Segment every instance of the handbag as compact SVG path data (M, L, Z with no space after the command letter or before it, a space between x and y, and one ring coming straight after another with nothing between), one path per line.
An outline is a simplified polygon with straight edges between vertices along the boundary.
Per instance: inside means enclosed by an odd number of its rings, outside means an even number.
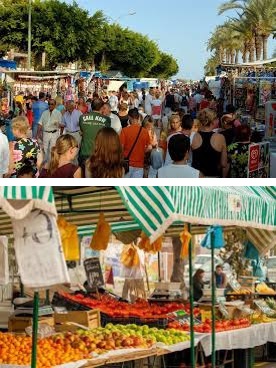
M133 145L127 157L125 157L123 161L123 165L125 173L125 174L129 173L129 169L130 165L129 166L130 158L130 157L137 143L140 136L142 130L142 126L141 125L139 132Z

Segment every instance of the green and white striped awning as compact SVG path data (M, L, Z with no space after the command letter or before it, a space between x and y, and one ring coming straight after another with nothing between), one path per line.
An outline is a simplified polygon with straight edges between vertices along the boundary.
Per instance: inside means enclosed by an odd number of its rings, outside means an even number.
M163 234L170 225L177 221L188 222L192 224L211 225L215 224L226 226L252 227L253 228L271 231L276 231L276 206L275 187L271 187L269 190L265 187L204 187L188 186L184 187L176 186L168 186L164 187L116 187L131 215L140 225L143 230L150 238L153 241Z
M111 229L113 233L125 232L126 231L137 230L141 229L140 225L137 222L133 221L128 221L122 222L116 222L110 223ZM94 232L96 228L97 224L93 224L95 225L85 226L79 226L78 229L78 235L82 237L85 236L91 236Z
M56 215L56 211L54 197L53 192L51 187L41 186L18 186L14 187L2 186L0 188L0 208L12 218L19 219L24 218L27 214L35 208L43 210Z

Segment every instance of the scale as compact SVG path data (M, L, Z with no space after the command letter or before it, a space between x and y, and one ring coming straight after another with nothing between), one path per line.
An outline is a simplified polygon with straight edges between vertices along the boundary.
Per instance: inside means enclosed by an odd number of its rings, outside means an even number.
M14 311L13 316L32 316L33 314L33 310L34 302L32 299L24 298L18 298L14 300L15 311L14 309ZM38 311L38 316L41 317L43 316L52 315L54 312L53 308L49 305L44 305L40 303ZM24 299L26 300L24 303Z
M212 299L212 290L209 288L204 288L203 291L203 295L199 302L202 303L211 303ZM218 287L215 291L215 302L218 303L225 303L226 301L225 293L225 289L218 289Z
M182 293L180 288L181 284L182 283L180 283L158 282L160 283L155 283L155 288L152 294L150 295L149 300L152 301L178 301L182 300Z

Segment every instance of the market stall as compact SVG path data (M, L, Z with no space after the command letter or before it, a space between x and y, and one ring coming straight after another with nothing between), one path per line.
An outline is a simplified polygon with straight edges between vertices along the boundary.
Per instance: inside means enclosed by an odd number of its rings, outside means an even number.
M83 199L78 201L72 200L65 203L61 200L62 188L54 188L58 212L82 226L78 232L93 232L93 227L83 225L91 223L91 216L97 219L99 212L106 213L114 232L120 231L120 222L113 221L122 215L125 221L120 221L124 230L143 230L152 243L177 223L176 234L183 230L183 223L190 223L189 232L201 223L206 226L219 225L232 228L236 226L245 228L251 239L257 238L260 252L265 252L275 241L275 194L275 188L263 188L255 187L235 188L231 187L215 188L193 187L163 187L139 188L119 187L115 191L112 187L113 207L107 200L103 190L99 189L100 199L93 206L85 195L86 188L72 188L71 193L83 191L84 195ZM234 331L220 332L215 335L210 333L216 327L213 323L209 324L210 331L203 333L197 333L195 328L193 295L191 291L190 306L186 311L186 320L190 316L190 333L184 330L181 339L187 338L187 342L181 343L178 349L183 350L191 347L192 367L196 365L195 350L197 346L201 345L206 356L211 354L213 366L215 366L215 351L232 349L236 348L235 339L238 333L248 336L241 348L250 348L274 339L275 322L250 326L243 324L240 331L235 331L234 325L230 326ZM154 320L152 315L145 316L142 311L150 314L151 308L148 303L130 305L121 301L112 300L109 294L99 300L88 293L84 293L82 297L80 293L75 294L69 293L66 299L67 305L71 304L74 308L87 305L81 310L86 311L98 309L110 318L101 324L118 323L130 323L132 327L125 327L133 332L133 324L137 330L150 320ZM22 187L18 188L2 189L2 197L1 206L8 213L10 202L6 199L29 199L23 208L33 209L32 204L39 200L37 195L43 193L50 212L52 205L47 198L53 199L53 193L48 190L48 198L45 189L30 189ZM153 306L156 315L159 310L162 318L155 320L169 323L167 313L176 312L185 309L185 305L178 305L171 309ZM162 355L163 345L147 346L147 351L142 351L141 356L147 356ZM120 356L115 358L114 353L109 353L108 359L100 353L98 359L105 359L103 364L107 364L115 359L122 361ZM190 265L190 281L192 278L192 243L188 244ZM214 322L215 304L215 288L213 288L211 310ZM177 340L171 347L167 340L165 352L176 351ZM115 324L114 328L116 333L122 332L123 327ZM125 311L112 316L108 306L115 311ZM163 337L159 331L157 342L162 343ZM107 298L106 309L102 310L104 298ZM94 362L90 359L88 364L100 364L99 360ZM82 206L83 211L76 207L76 203ZM169 325L162 324L160 331ZM210 244L213 250L212 234ZM31 201L33 193L37 196ZM132 314L135 309L136 315ZM130 314L134 315L131 320ZM156 326L152 332L156 331Z

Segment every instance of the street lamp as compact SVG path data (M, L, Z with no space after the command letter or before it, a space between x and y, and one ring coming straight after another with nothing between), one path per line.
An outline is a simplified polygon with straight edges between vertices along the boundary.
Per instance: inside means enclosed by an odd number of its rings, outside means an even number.
M31 68L31 22L32 10L31 5L32 7L32 0L29 0L28 13L28 61L27 66L29 71Z

